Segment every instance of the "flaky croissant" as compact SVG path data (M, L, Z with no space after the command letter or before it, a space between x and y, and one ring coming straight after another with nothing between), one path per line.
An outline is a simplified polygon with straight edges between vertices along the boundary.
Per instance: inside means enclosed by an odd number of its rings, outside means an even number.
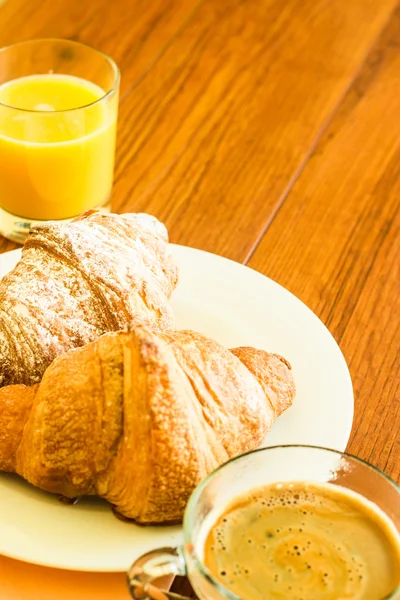
M29 387L18 385L0 388L0 470L15 472L42 489L69 497L96 494L112 503L119 513L140 523L160 523L180 520L192 489L209 473L229 458L259 446L278 415L292 403L294 387L290 366L282 357L252 348L237 348L230 351L203 335L190 331L155 332L140 326L135 331L106 334L93 343L58 357L46 371L40 384Z
M67 225L49 223L32 228L22 251L22 260L0 281L0 386L16 383L31 384L40 381L45 370L55 357L73 348L85 345L106 332L124 329L135 321L149 324L161 330L174 328L172 314L168 300L177 282L177 270L168 251L168 236L165 227L154 217L141 214L104 214L97 211L89 211Z

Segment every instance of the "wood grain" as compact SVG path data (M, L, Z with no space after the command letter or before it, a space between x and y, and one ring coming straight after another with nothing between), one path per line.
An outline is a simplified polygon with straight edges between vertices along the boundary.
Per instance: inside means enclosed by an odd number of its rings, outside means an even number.
M343 12L341 0L288 0L283 7L280 0L227 0L222 4L212 0L197 3L192 0L148 3L143 0L121 3L121 10L114 10L104 0L68 4L61 20L53 2L34 0L28 6L35 18L30 18L23 0L10 0L0 11L3 16L0 39L10 41L13 29L17 39L50 35L72 37L96 46L112 55L121 66L123 83L113 207L118 211L146 210L166 221L173 240L205 248L242 261L256 242L285 190L301 166L359 67L365 55L391 11L395 0L377 1L353 0ZM10 26L21 18L21 32ZM0 251L14 247L10 243L1 242Z
M195 14L197 5L202 0L170 0L166 3L143 0L133 0L120 2L117 7L108 0L90 0L58 3L51 0L8 0L4 6L0 8L0 47L12 43L32 38L59 37L73 39L90 45L110 55L119 65L121 72L121 99L134 86L136 81L162 53L165 46L185 22Z
M207 249L242 261L258 239L281 197L304 162L360 66L366 54L394 6L394 2L351 0L344 11L342 0L227 0L222 3L211 0L205 0L200 8L122 105L114 206L119 211L131 209L151 212L166 222L174 241Z
M350 366L355 394L355 421L348 450L387 471L397 481L400 477L400 197L400 140L396 123L400 123L400 15L398 11L349 92L339 112L316 148L307 165L249 262L250 266L261 271L291 290L310 306L327 325L339 343Z

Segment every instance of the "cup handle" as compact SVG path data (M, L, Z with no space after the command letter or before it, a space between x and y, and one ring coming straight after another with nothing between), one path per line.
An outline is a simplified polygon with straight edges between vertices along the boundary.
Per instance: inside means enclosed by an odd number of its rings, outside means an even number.
M145 554L135 561L127 573L128 585L133 600L193 600L187 597L177 594L161 588L157 584L157 580L168 577L172 580L175 575L186 576L186 568L184 558L179 548L164 547Z

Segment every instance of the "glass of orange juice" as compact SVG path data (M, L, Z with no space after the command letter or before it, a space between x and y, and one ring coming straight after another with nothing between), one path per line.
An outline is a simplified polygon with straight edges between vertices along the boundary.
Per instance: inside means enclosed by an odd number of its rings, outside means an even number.
M104 54L78 42L55 39L45 39L19 43L0 50L0 233L13 240L23 242L32 224L49 220L68 220L91 208L108 208L112 189L114 164L119 85L119 71L114 61Z

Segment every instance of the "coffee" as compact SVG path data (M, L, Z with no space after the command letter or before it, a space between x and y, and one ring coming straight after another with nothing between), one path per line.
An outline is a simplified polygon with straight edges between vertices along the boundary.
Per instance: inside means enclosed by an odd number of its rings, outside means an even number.
M216 520L207 533L203 549L204 564L223 585L243 600L279 599L302 600L382 600L395 591L400 582L400 548L399 537L393 524L377 507L357 494L331 484L283 483L259 488L236 498Z

